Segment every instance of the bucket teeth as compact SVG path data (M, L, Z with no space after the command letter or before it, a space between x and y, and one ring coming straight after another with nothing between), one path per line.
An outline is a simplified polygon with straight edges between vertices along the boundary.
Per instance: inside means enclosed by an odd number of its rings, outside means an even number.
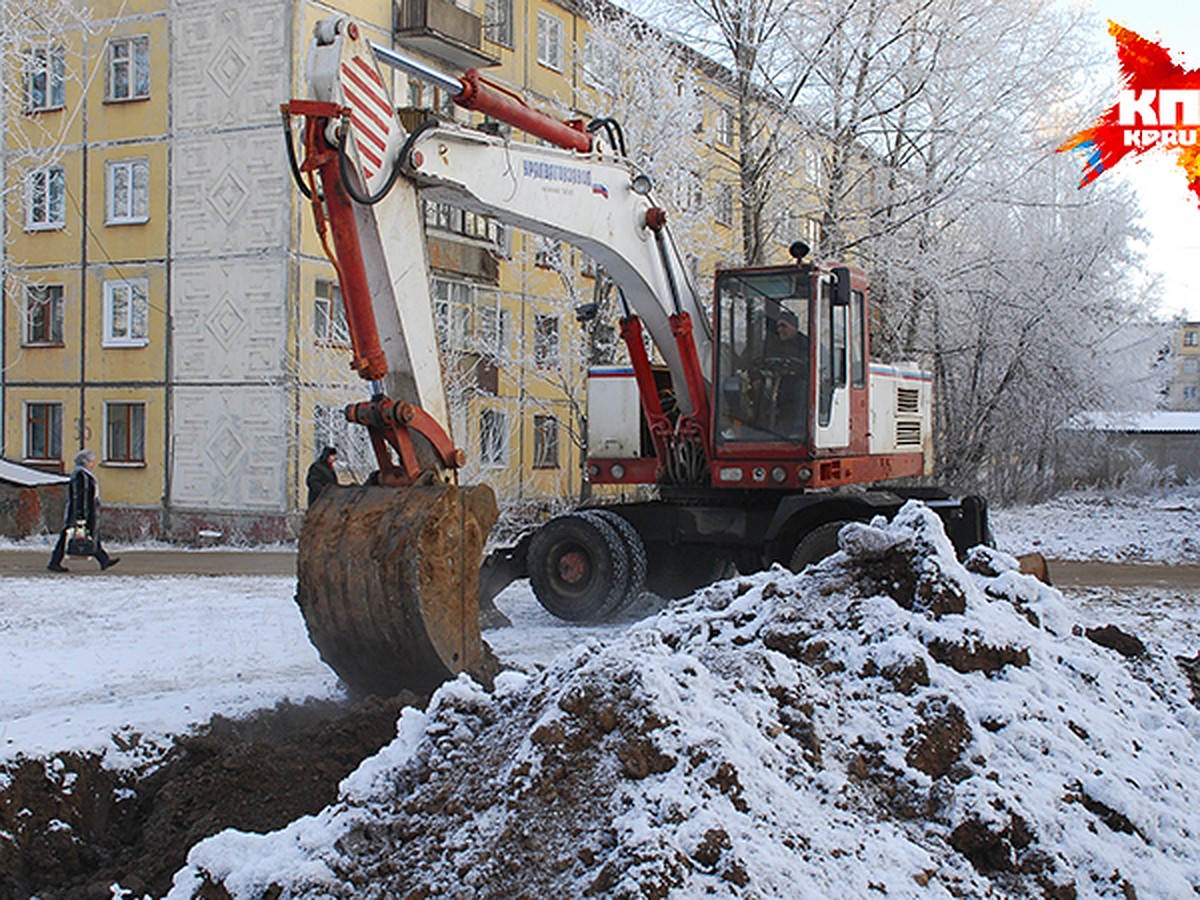
M300 538L297 598L314 647L354 694L391 696L404 689L424 694L463 671L489 685L499 665L480 635L477 579L484 545L498 512L491 488L437 485L403 488L369 486L327 489L306 515Z

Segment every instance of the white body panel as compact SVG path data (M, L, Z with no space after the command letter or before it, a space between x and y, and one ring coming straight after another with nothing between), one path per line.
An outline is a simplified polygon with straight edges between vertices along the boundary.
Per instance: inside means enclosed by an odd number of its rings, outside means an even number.
M883 454L923 452L925 461L925 474L932 474L933 456L932 412L932 376L913 365L886 366L871 364L869 370L870 422L870 440L869 449L872 454Z
M589 454L594 457L631 459L641 457L641 408L637 384L632 368L598 367L589 371L587 387L587 434Z
M693 409L668 317L673 311L671 286L654 236L643 222L653 199L634 193L630 185L637 172L626 162L597 154L583 155L557 148L517 143L460 128L445 127L422 133L413 150L414 175L427 195L500 220L505 223L580 247L607 271L644 324L670 371L684 411ZM707 311L702 308L685 277L682 261L668 238L668 254L683 311L691 316L699 358L705 378L709 379L712 353Z

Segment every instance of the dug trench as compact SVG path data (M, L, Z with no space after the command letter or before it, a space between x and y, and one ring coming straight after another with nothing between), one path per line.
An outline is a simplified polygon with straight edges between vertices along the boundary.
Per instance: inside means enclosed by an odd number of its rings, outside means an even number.
M403 706L425 706L427 698L404 694L385 700L371 697L349 706L325 702L281 706L238 721L217 717L191 735L179 737L163 762L145 775L107 769L98 755L63 754L47 759L17 761L0 778L0 899L37 897L43 900L109 900L117 883L132 896L164 896L194 843L226 828L266 833L304 815L316 813L336 799L340 780L395 737L398 714Z

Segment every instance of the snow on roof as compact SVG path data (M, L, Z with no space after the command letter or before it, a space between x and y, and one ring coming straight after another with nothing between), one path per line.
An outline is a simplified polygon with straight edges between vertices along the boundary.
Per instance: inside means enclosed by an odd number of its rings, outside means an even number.
M1071 430L1089 430L1115 432L1200 432L1200 412L1164 411L1138 412L1110 412L1096 411L1081 413L1074 417L1067 427Z
M49 473L6 460L0 459L0 480L25 487L32 487L52 484L65 483L70 480L68 476Z

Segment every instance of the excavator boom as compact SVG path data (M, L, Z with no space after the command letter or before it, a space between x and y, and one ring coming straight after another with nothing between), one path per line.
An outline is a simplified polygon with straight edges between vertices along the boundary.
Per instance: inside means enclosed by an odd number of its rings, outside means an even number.
M707 370L711 364L709 321L686 277L684 264L663 225L665 216L650 197L649 182L615 147L608 147L579 123L559 122L472 72L456 79L365 39L354 21L335 17L318 23L307 64L313 97L284 105L285 123L304 117L304 157L294 165L327 253L338 271L353 349L352 366L370 386L370 399L347 407L347 419L367 427L379 467L375 485L327 492L308 512L301 534L297 597L315 647L357 693L427 689L463 670L486 679L492 663L478 628L478 578L484 543L498 513L488 487L459 488L458 469L465 457L454 445L433 312L434 306L420 199L442 200L582 249L613 277L631 314L640 316L677 384L676 402L684 415L707 412ZM532 134L547 143L519 143L451 123L431 123L409 134L396 114L378 60L437 84L460 104Z

